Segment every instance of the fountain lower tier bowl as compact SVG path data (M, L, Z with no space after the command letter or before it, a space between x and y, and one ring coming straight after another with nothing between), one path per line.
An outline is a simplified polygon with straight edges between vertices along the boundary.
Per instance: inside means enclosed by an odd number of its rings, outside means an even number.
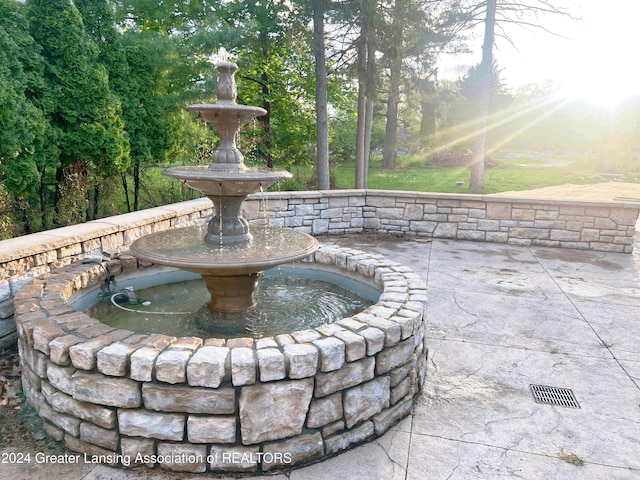
M278 181L291 178L292 174L288 171L253 167L246 167L242 164L237 165L229 164L214 164L207 166L197 166L171 167L164 170L162 175L179 179L192 188L197 190L210 197L227 196L245 196L266 189Z
M249 310L255 306L254 294L262 271L285 263L289 263L309 256L319 247L316 239L306 234L292 230L279 228L263 228L252 231L252 241L242 245L224 245L214 246L202 241L206 232L207 226L197 226L169 230L150 234L135 241L131 248L131 253L140 259L156 264L174 267L202 275L206 283L211 297L209 307L211 311L222 313L237 313Z

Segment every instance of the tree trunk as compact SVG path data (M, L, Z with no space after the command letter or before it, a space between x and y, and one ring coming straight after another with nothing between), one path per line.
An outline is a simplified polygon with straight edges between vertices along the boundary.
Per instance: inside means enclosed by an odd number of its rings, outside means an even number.
M397 56L393 60L390 69L390 74L388 95L385 134L382 165L383 169L393 169L395 166L397 154L398 109L400 93L400 62Z
M366 82L367 48L366 39L362 33L358 43L358 108L357 119L356 142L355 188L360 189L366 188L365 179L365 161L366 113L366 107L367 103L366 94Z
M128 214L132 211L131 208L131 204L130 195L128 189L128 184L126 176L126 172L122 172L121 175L121 179L124 192L127 210Z
M363 188L368 188L368 177L371 143L372 130L375 102L377 95L376 87L375 64L375 55L376 53L373 41L368 38L367 45L366 85L366 94L367 100L366 105L365 128L364 161L364 170L363 168L364 177ZM369 31L368 36L369 38L372 35Z
M478 68L479 72L479 95L477 109L478 127L480 132L473 142L472 147L472 159L470 181L470 190L475 191L485 191L484 172L487 120L489 112L489 105L492 85L493 63L493 56L492 52L494 40L494 33L496 17L496 8L497 0L487 0L484 38L482 50L482 61Z
M53 216L53 226L57 227L61 226L59 221L61 214L60 216L59 206L62 194L61 187L63 183L64 179L64 171L62 166L58 166L56 169L56 180L54 197L53 208L54 215Z
M328 94L327 72L326 61L324 35L324 22L325 0L313 0L314 26L314 42L316 87L316 118L317 152L316 166L317 184L319 190L330 190L329 159L328 130L328 111L327 113Z
M420 136L420 142L424 147L435 139L436 125L436 107L434 102L430 101L423 101L421 104L421 113Z
M274 167L272 151L271 130L270 117L271 119L271 102L268 100L270 92L269 83L269 78L267 73L262 73L262 91L263 99L262 108L266 109L266 114L258 118L261 122L264 133L264 138L263 143L265 151L264 153L265 163L267 168L272 168Z
M140 186L141 182L140 175L140 163L136 162L134 166L134 205L133 207L134 211L138 211L139 207Z
M47 206L46 183L46 166L43 164L42 169L40 176L39 195L40 208L40 212L42 220L42 230L49 230L49 223L47 213Z

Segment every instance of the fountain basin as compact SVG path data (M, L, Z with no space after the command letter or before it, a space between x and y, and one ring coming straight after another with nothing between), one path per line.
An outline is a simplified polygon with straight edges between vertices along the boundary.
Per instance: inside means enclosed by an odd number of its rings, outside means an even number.
M420 277L407 267L379 256L337 247L322 247L308 259L310 264L377 284L382 292L378 302L362 312L329 325L271 337L229 339L144 335L109 327L83 313L76 312L69 303L73 296L104 281L103 266L78 263L44 276L23 287L15 297L16 312L25 396L38 412L49 435L65 443L69 449L91 455L110 455L111 463L132 467L141 463L177 471L200 472L268 472L295 467L320 460L379 436L410 412L426 373L425 321L426 289ZM119 265L126 270L136 264L130 256L109 266L112 274Z
M79 295L74 295L73 305L76 310L87 314L114 328L122 328L145 334L160 333L172 336L188 336L230 338L247 337L258 338L323 326L360 312L378 301L380 292L376 287L317 267L316 263L298 262L293 265L284 265L265 271L260 280L257 295L257 308L239 315L222 315L213 313L207 308L208 294L201 276L169 267L149 267L119 276L116 284L106 291L104 286L82 290ZM222 328L220 321L229 323L229 327Z

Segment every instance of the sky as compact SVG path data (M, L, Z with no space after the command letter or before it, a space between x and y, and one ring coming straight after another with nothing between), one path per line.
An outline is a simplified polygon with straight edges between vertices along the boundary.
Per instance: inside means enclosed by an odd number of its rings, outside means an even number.
M508 86L515 87L529 83L540 83L548 79L554 80L566 94L606 107L613 107L629 95L640 94L640 37L638 24L640 20L640 0L556 0L555 4L570 9L573 16L581 18L576 21L565 17L547 15L540 18L538 22L557 35L533 28L524 28L512 25L507 27L507 33L513 39L516 49L504 39L497 38L494 54ZM442 73L451 76L459 65L472 65L480 62L481 56L482 30L473 42L479 47L472 55L447 60Z

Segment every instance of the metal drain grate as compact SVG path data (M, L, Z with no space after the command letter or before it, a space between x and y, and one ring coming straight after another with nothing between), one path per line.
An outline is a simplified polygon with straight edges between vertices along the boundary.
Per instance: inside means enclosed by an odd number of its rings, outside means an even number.
M540 385L530 385L532 393L536 402L543 404L554 405L571 408L581 408L571 389Z

